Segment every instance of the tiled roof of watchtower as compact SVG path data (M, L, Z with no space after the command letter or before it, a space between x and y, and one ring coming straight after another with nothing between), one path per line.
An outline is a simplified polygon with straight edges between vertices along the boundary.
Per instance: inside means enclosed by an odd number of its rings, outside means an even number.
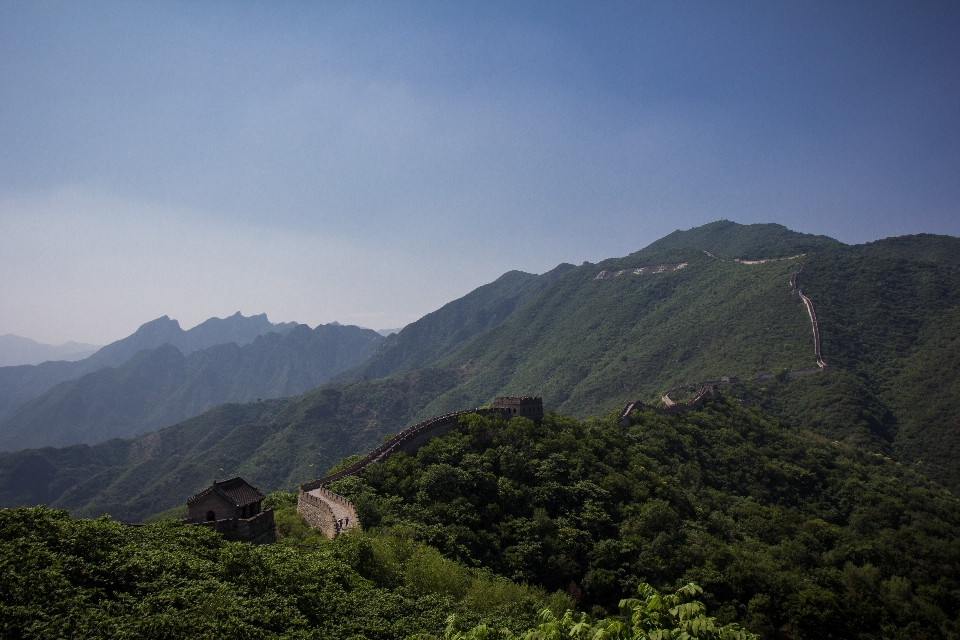
M241 477L238 476L227 480L219 481L215 481L213 485L193 496L186 501L188 505L193 502L214 492L222 497L236 506L241 507L263 500L265 495L256 488Z

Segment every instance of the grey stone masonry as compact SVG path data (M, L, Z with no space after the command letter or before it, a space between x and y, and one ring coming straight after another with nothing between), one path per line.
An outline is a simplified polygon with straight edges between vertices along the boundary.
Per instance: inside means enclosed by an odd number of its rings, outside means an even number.
M212 521L229 518L249 518L261 512L261 501L265 498L264 494L240 476L222 481L216 481L208 488L196 494L187 500L189 515L188 520L193 523Z
M507 410L509 417L525 417L536 421L542 419L544 412L542 398L538 397L521 396L517 397L496 397L493 404L493 409Z
M228 540L248 542L256 544L263 544L272 543L276 541L274 514L272 509L267 509L250 518L243 519L237 518L231 518L199 523L183 520L183 524L208 527L219 533Z
M256 543L267 543L275 541L274 515L272 509L262 510L260 505L265 495L240 476L226 480L215 481L211 486L188 499L188 517L180 522L184 524L210 527L230 540L244 541Z

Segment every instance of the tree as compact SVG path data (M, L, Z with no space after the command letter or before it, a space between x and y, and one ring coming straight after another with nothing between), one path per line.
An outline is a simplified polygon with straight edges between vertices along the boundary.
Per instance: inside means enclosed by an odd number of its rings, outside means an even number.
M569 609L559 619L548 607L540 611L542 623L516 637L507 630L496 630L486 625L480 625L466 632L456 631L456 618L450 615L444 640L564 640L571 638L578 640L754 640L759 637L735 624L718 626L715 618L706 616L706 606L694 597L704 592L696 583L689 583L673 594L663 595L648 584L642 582L638 588L638 598L621 600L620 606L624 618L629 617L629 623L622 619L602 619L592 623L585 613L578 617ZM416 636L407 640L424 640L430 636Z

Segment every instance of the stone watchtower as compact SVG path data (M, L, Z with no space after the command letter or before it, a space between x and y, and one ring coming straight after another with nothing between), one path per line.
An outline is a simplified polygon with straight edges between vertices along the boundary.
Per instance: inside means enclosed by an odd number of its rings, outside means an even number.
M227 539L254 542L273 542L275 537L273 509L261 510L261 503L265 496L255 487L239 476L227 480L215 481L211 486L188 499L187 504L189 515L182 523L208 526L219 532Z
M544 414L542 397L521 396L516 397L496 397L493 404L494 410L501 410L508 418L519 417L525 417L535 421L541 420Z

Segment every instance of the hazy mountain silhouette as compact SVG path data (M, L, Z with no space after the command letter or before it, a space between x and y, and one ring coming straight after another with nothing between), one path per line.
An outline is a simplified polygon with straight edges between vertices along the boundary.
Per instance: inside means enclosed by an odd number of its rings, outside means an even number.
M99 349L100 345L85 344L72 341L57 345L40 343L31 339L11 334L0 335L0 367L24 365L34 365L48 361L75 361L84 359L90 356Z
M165 316L141 325L133 334L103 347L87 358L73 362L51 361L35 365L0 367L0 421L8 417L26 402L38 396L61 382L75 379L104 367L121 365L143 349L154 349L163 344L171 344L187 355L197 350L220 344L232 342L240 346L250 343L258 336L270 332L286 332L298 323L270 323L265 314L245 317L238 312L226 319L212 318L185 332L177 321Z
M322 325L312 330L306 325L298 325L282 333L268 332L241 347L234 341L194 351L185 356L174 344L166 343L154 349L144 349L119 367L105 367L74 380L63 382L29 402L0 424L0 449L13 450L29 447L60 446L78 443L92 444L116 437L128 437L176 423L228 401L238 402L300 394L328 380L334 375L365 360L384 339L377 332L352 326Z

